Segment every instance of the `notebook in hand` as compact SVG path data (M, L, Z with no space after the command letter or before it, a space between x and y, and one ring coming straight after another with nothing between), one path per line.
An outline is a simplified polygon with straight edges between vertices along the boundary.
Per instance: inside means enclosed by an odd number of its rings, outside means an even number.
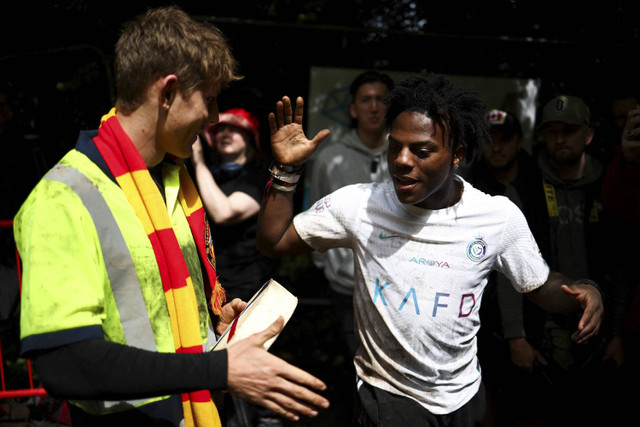
M226 348L229 343L243 339L253 334L264 330L281 316L284 318L286 324L292 315L298 303L298 299L285 288L275 280L270 279L253 296L246 307L229 326L217 341L212 350L220 350ZM278 335L265 342L264 348L267 349L273 344Z

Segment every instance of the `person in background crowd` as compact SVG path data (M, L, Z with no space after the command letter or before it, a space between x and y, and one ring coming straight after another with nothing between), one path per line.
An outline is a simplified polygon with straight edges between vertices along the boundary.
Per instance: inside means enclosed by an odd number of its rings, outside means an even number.
M634 413L635 403L628 391L640 374L640 272L637 267L634 253L625 242L633 242L640 238L640 159L640 104L636 95L619 96L616 102L612 102L611 111L616 120L619 141L616 145L614 156L606 171L602 191L603 208L616 219L618 228L611 233L621 242L610 247L614 254L613 258L616 262L611 268L614 274L613 280L618 284L615 296L623 302L617 305L614 315L617 327L615 336L607 348L607 354L615 360L620 370L612 387L607 402L619 422L627 422Z
M514 397L511 387L518 387L518 381L514 381L520 374L520 368L530 374L536 363L547 363L542 356L527 340L524 325L524 307L533 304L515 290L505 275L494 271L491 275L484 293L480 314L482 327L478 335L478 354L483 371L483 377L487 390L487 420L484 425L508 425L514 419L512 413L519 413L520 417L527 408L522 406L522 390ZM545 238L540 232L546 212L537 201L543 196L540 173L534 158L523 147L523 133L519 120L513 113L498 109L491 109L486 116L490 129L491 139L482 156L469 166L464 176L474 187L490 195L503 195L517 205L526 217L529 226L537 240ZM518 369L509 369L510 364Z
M218 123L208 125L203 132L207 147L202 146L200 139L194 144L194 154L192 158L197 183L205 209L212 224L212 235L217 255L218 271L225 289L231 298L237 297L248 301L266 280L271 277L276 266L274 261L265 257L256 250L255 239L258 213L263 192L270 175L265 169L259 142L259 122L252 113L240 108L234 108L221 113Z
M349 115L351 119L351 129L341 140L335 141L317 152L310 161L305 177L309 193L308 199L311 205L324 196L346 185L367 182L381 182L390 179L386 161L387 148L388 144L385 118L386 108L382 100L393 87L393 80L386 74L370 70L359 74L353 80L350 86L351 102L349 106ZM322 270L328 283L332 303L340 329L340 336L345 346L345 356L351 361L355 355L357 343L354 331L353 293L354 281L353 252L347 248L334 248L323 253L313 252L311 257L315 266Z
M354 78L350 86L351 102L349 106L349 114L352 120L350 132L342 139L327 146L313 157L305 176L308 183L310 204L314 203L322 197L346 185L365 182L380 182L390 179L386 162L386 152L388 144L385 118L386 108L382 100L393 87L393 81L388 75L375 71L365 71ZM341 335L347 350L347 357L353 358L357 345L354 333L353 314L353 291L354 281L353 254L351 250L346 248L336 248L323 253L314 252L311 256L315 265L322 270L329 284L332 300L341 329Z
M588 277L600 284L605 295L606 321L600 334L585 343L577 344L571 338L573 324L581 316L580 312L561 314L547 313L525 304L524 325L527 345L519 347L517 354L511 346L512 360L529 360L522 367L533 375L518 376L510 391L528 390L527 399L521 401L528 410L513 412L521 420L536 420L557 425L576 420L576 415L566 410L566 405L587 402L597 410L597 403L602 397L603 363L608 367L614 359L606 355L605 350L608 340L612 339L616 324L611 314L619 303L618 298L611 298L616 286L611 277L611 220L603 209L600 197L604 165L586 150L594 138L595 131L591 124L590 110L582 98L570 95L558 95L546 103L542 111L542 118L537 128L544 143L536 151L536 160L541 176L539 184L545 194L533 199L538 204L537 219L532 215L527 216L535 224L532 229L545 259L553 270L561 271L572 277ZM583 421L592 420L604 413L594 411L585 415Z
M252 113L241 108L232 108L219 115L219 123L211 123L204 129L205 149L199 138L195 143L192 159L196 180L203 204L211 223L211 233L217 256L217 271L229 297L249 301L262 284L271 278L276 267L276 262L262 255L256 248L257 217L263 192L269 176L261 160L259 121ZM242 426L275 427L282 424L274 413L236 399L232 399L230 408L235 408L235 414L228 422L228 426Z
M606 209L618 218L627 222L636 223L640 221L640 188L637 184L639 171L640 157L640 103L635 96L629 95L611 102L611 112L614 119L615 127L616 148L612 162L608 166L603 191L603 201Z

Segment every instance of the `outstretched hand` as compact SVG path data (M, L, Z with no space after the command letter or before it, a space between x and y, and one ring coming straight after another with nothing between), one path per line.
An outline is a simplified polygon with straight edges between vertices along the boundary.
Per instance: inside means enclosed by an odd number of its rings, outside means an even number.
M284 325L284 319L281 317L265 330L233 344L228 347L228 386L231 393L243 399L265 407L290 420L298 420L300 415L313 416L317 415L317 408L327 408L329 404L328 400L311 390L323 391L327 387L321 380L273 355L264 349L264 343L279 333Z
M276 103L276 114L272 113L269 114L269 123L271 135L271 145L272 153L277 163L296 166L304 164L309 157L320 143L329 135L330 132L327 128L321 131L311 140L307 139L302 128L304 101L300 96L296 100L295 112L293 111L290 99L286 96Z
M583 310L583 314L579 322L577 331L572 334L572 338L575 342L580 343L586 342L590 338L594 336L598 333L604 315L604 311L602 299L600 292L597 288L591 285L578 283L570 287L566 285L561 285L561 290L566 294L574 298L577 303Z

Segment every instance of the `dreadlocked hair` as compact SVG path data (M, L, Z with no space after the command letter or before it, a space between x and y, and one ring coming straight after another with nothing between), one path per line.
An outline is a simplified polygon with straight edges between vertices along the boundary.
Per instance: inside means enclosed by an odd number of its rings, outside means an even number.
M451 150L455 151L460 145L466 149L466 160L471 162L484 151L485 147L490 140L489 126L484 114L486 107L485 103L481 100L476 90L472 88L454 85L449 79L444 76L435 74L420 74L408 78L402 81L385 97L383 102L387 106L386 121L389 130L396 119L402 112L417 112L425 115L443 130L449 141Z

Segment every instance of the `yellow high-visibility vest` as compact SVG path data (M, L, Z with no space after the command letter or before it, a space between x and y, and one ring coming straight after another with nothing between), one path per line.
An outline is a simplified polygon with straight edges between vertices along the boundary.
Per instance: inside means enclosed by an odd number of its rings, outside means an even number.
M40 181L20 209L14 221L15 240L24 265L21 316L21 336L23 352L75 342L92 337L158 352L176 352L161 278L149 238L120 187L102 172L100 168L82 153L72 150ZM207 307L199 256L188 222L177 199L179 181L177 165L164 164L163 171L166 201L175 233L185 258L195 288L199 311L201 335L205 352L211 348L215 339ZM168 398L164 396L130 401L81 401L73 402L91 414L106 414Z

